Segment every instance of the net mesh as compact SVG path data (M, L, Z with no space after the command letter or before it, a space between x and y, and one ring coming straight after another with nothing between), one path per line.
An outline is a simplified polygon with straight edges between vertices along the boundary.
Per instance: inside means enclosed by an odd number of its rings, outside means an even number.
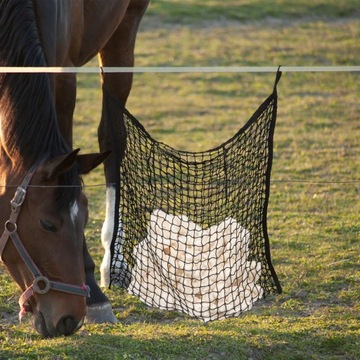
M117 232L112 244L111 283L127 288L128 292L137 296L149 306L170 310L177 310L204 321L208 321L236 316L250 309L256 302L272 292L281 292L281 288L271 262L266 220L272 158L272 142L276 118L277 100L276 85L280 77L278 72L274 90L237 134L220 146L209 151L199 152L178 151L153 139L133 116L125 110L122 118L126 136L124 152L120 164Z

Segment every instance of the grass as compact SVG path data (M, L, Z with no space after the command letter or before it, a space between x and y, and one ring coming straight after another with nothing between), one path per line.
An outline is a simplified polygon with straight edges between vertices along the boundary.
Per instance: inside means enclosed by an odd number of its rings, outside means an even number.
M359 201L360 181L359 73L284 73L279 85L279 106L274 148L274 158L268 224L273 262L283 288L283 294L269 299L265 304L238 318L204 324L177 313L150 309L135 298L115 288L107 291L120 323L116 325L85 325L75 336L50 340L42 339L32 330L29 320L19 325L16 320L18 292L13 282L1 268L0 282L0 359L285 359L360 359L360 250ZM153 1L144 20L137 40L136 61L139 66L177 65L182 66L221 65L358 65L360 22L356 17L359 13L357 1L274 1L258 0L250 2L212 0L200 5L194 0ZM129 109L155 138L179 149L195 151L209 149L225 141L241 127L264 98L271 92L274 74L136 74L128 105ZM100 114L101 98L98 76L80 74L74 143L85 151L97 151L96 131ZM90 199L90 219L86 234L91 251L97 264L101 262L100 230L104 214L104 192L102 187L90 187L85 190ZM98 170L85 178L85 184L103 184L102 170Z
M217 0L210 0L205 3L199 3L192 0L173 0L169 1L163 0L158 0L151 5L149 12L150 15L158 16L165 20L170 19L177 22L185 23L204 20L218 20L227 19L247 21L261 20L268 17L293 19L310 16L339 17L348 16L354 16L359 14L359 8L356 0L333 0L325 1L317 0L311 2L307 0L294 1L288 0L279 0L275 1L267 0L255 0L251 1L237 0L228 0L224 2Z

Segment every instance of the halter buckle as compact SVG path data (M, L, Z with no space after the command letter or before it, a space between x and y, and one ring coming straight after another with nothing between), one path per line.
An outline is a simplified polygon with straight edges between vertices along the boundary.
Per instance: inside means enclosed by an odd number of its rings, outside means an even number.
M16 191L13 199L10 201L11 207L13 213L17 213L19 210L25 199L26 194L26 190L22 187L19 186Z
M8 220L7 222L6 220L5 227L5 231L7 232L6 235L9 236L9 235L14 233L17 232L17 224L10 220Z
M51 287L50 285L50 281L47 277L43 276L39 276L34 279L33 286L34 292L38 293L39 294L45 294L49 291Z

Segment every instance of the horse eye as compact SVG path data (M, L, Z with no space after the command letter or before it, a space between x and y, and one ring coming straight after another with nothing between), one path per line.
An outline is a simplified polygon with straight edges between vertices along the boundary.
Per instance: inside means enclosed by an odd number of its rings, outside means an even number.
M56 226L50 222L49 221L40 219L40 223L43 229L47 231L54 232L56 232L58 230Z

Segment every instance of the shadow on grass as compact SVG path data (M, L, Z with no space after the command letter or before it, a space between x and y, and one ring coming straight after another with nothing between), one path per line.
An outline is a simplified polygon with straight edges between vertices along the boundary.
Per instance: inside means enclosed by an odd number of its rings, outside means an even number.
M89 359L94 360L123 359L239 359L306 359L312 358L333 359L356 359L359 354L356 349L356 344L358 340L355 335L347 335L340 332L329 334L319 329L289 329L285 326L274 328L258 328L256 323L246 327L240 327L229 330L229 324L225 325L211 326L213 334L203 331L203 326L193 326L183 323L175 330L166 326L153 333L144 323L142 332L141 328L134 329L128 328L122 325L97 327L97 331L101 330L103 334L98 334L84 330L78 334L70 337L58 339L51 339L42 341L37 346L35 340L13 350L9 349L0 352L0 359ZM106 332L119 332L120 334L107 334ZM25 333L20 336L29 339Z

